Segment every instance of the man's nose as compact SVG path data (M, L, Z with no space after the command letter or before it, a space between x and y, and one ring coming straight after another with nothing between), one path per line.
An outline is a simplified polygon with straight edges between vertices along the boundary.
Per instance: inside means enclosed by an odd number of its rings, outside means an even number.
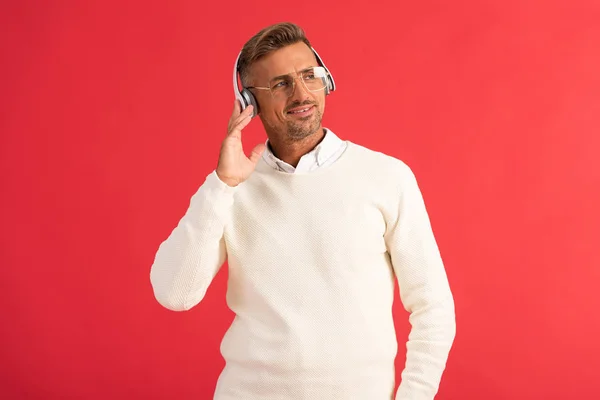
M294 77L294 79L293 92L290 97L293 100L303 100L309 98L310 98L310 93L305 86L303 82L303 78L300 76Z

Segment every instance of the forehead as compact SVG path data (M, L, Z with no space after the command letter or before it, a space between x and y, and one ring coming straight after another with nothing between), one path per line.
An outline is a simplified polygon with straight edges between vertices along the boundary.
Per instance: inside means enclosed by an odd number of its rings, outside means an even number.
M318 65L315 55L305 43L302 42L287 46L269 54L256 62L252 69L253 74L256 79L265 80L277 76L291 73L302 70L309 67Z

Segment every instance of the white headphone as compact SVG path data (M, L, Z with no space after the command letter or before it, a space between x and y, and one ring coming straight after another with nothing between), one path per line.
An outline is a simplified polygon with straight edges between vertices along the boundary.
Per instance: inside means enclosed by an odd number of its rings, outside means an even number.
M242 86L241 91L238 81L239 65L238 65L241 54L241 50L236 59L233 72L233 83L235 96L239 100L242 111L250 105L253 105L253 113L252 117L255 117L259 112L258 104L252 93L247 89ZM311 46L311 49L315 55L318 62L326 71L327 77L326 95L329 95L333 91L335 91L336 87L333 77L316 51Z

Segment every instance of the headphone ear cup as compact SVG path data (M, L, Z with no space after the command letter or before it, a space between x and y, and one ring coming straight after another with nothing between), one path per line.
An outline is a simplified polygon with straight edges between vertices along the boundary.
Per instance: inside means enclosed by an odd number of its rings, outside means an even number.
M327 85L325 89L325 94L328 95L336 89L336 88L333 77L327 68L319 55L314 48L311 47L312 50L316 58L319 65L324 68L327 72Z
M327 71L326 80L325 95L328 95L335 90L335 85L333 81L333 79L329 72L323 64L321 64L326 70Z
M328 75L327 80L327 84L325 88L325 95L329 95L333 89L332 82L331 83L331 79Z
M255 98L252 93L248 90L247 89L243 89L241 93L242 97L244 100L245 104L245 108L246 108L250 105L254 106L253 107L253 113L252 117L255 117L259 112L258 104Z

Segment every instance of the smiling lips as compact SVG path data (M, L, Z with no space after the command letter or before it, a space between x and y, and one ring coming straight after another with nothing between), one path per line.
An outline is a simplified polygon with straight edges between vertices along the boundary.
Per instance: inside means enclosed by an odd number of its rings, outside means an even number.
M296 116L306 116L312 113L313 109L314 109L314 105L306 105L304 106L296 107L288 111L287 113Z

